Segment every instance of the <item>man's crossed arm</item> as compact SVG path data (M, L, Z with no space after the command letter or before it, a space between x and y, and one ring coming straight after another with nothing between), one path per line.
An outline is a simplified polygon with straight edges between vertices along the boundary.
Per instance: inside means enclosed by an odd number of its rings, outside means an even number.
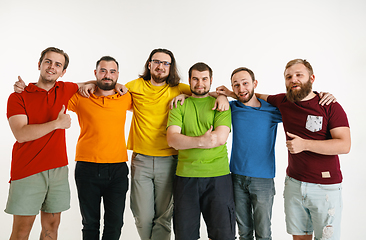
M197 148L207 149L217 147L222 145L226 143L228 137L230 132L230 128L226 126L217 126L214 131L212 126L206 133L200 136L192 137L181 134L181 127L174 125L168 127L167 132L167 137L168 145L178 150L182 150L186 149Z

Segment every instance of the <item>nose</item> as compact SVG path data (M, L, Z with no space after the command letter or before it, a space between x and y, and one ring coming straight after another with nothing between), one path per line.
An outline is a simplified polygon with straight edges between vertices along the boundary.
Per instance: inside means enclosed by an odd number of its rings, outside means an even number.
M293 75L291 78L291 82L298 82L299 81L296 75Z
M204 81L201 79L199 79L197 83L198 86L203 86L204 84L203 85Z
M245 87L241 84L240 83L239 90L241 92L245 91Z
M111 73L108 71L106 71L104 77L110 79L111 79Z
M156 66L160 69L164 67L164 66L163 62L161 62Z
M56 63L51 63L53 64L49 64L48 67L50 69L54 69L56 67Z

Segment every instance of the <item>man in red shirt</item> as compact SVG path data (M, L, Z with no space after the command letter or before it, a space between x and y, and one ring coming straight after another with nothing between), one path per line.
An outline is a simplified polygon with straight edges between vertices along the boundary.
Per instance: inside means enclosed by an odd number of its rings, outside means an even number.
M312 85L315 79L310 63L301 59L295 59L287 63L284 73L287 93L269 96L258 94L259 97L267 101L278 108L282 115L283 124L287 137L286 143L288 150L288 164L284 195L287 232L292 235L294 240L311 240L313 231L316 239L340 239L342 200L341 201L342 177L338 155L350 152L351 141L349 125L346 114L340 104L336 103L323 106L319 104L320 99L318 93L312 91Z
M42 52L38 65L40 75L37 83L30 83L22 93L12 93L8 100L7 115L11 129L17 141L13 147L10 186L8 200L5 212L13 215L13 229L10 239L28 239L36 215L41 211L41 223L42 227L41 238L48 237L56 240L61 212L70 208L70 193L68 179L67 156L65 138L65 129L70 128L71 118L65 111L68 102L72 95L77 92L79 86L75 83L56 81L65 74L69 59L68 55L63 51L53 47L49 47Z

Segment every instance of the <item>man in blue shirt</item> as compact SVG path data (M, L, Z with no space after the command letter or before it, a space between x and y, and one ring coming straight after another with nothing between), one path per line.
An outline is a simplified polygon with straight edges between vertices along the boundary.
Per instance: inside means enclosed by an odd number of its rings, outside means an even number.
M239 230L240 240L246 240L253 239L253 231L256 239L271 239L271 222L273 201L275 193L274 179L275 175L275 153L274 149L277 132L277 124L282 121L281 114L277 108L260 99L255 96L254 91L258 83L253 73L250 69L242 67L234 70L231 76L231 81L233 92L222 86L217 88L217 93L235 98L236 100L230 102L232 117L233 140L230 164L233 180L236 215Z

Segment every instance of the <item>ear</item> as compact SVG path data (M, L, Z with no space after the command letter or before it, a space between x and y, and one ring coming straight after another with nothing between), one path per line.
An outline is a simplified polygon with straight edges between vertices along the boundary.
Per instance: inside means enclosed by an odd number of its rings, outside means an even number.
M151 70L151 60L148 65L148 69Z
M257 87L258 83L258 81L256 80L253 81L254 89Z
M40 67L41 63L39 61L38 63L38 70L40 70Z
M96 77L97 71L95 69L94 72L95 77Z
M313 75L315 74L311 75L310 80L312 84L314 83L315 79L315 75Z
M210 85L212 85L213 77L211 77L210 81Z
M64 77L62 76L66 73L66 69L65 69L61 72L63 73L59 76L62 77Z

